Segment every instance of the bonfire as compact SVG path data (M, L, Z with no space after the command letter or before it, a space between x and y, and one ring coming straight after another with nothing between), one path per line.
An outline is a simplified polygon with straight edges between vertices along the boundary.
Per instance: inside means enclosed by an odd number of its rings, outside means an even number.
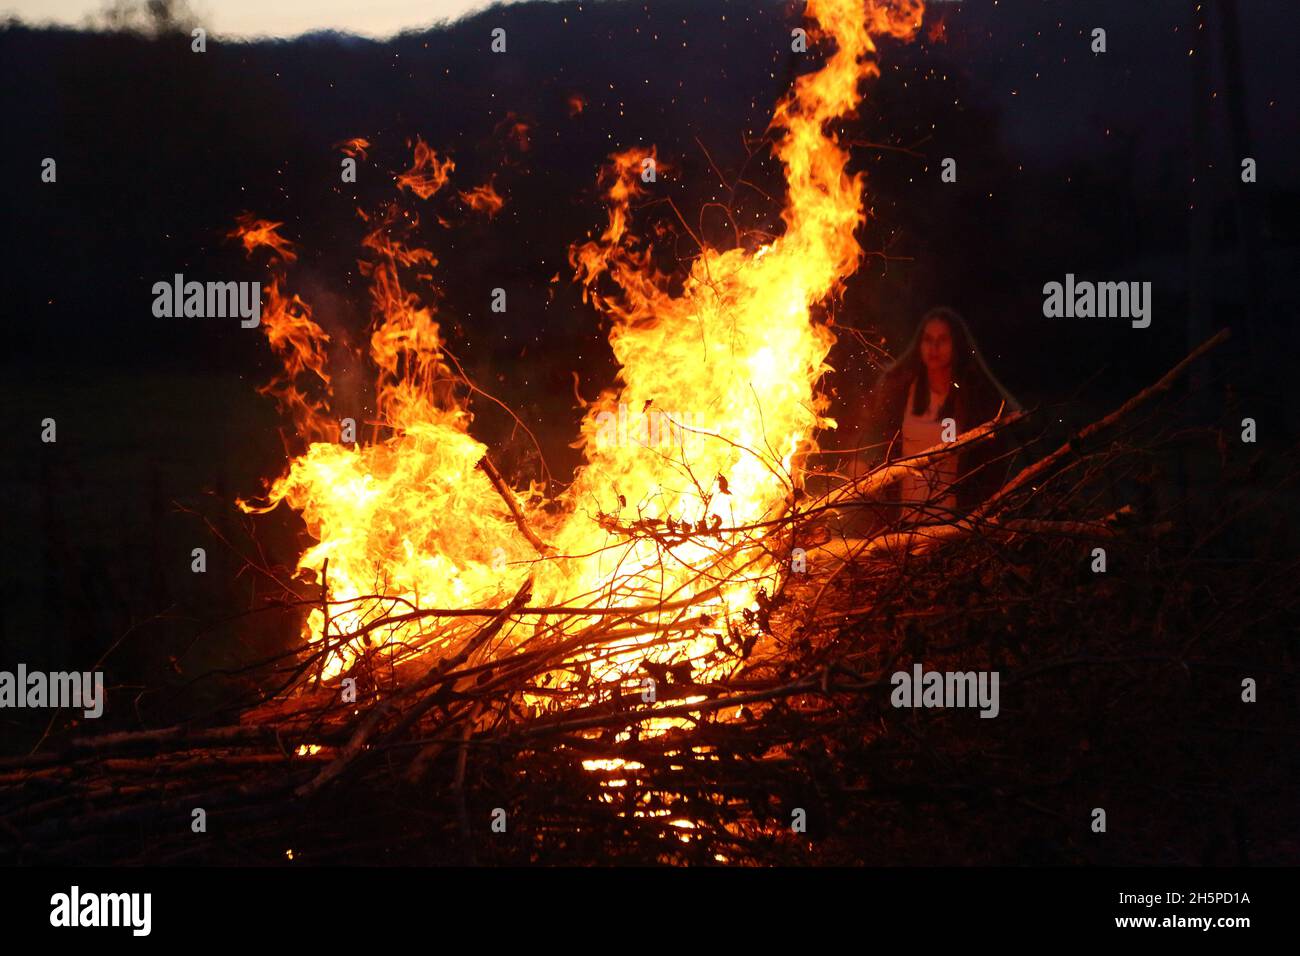
M441 280L436 253L416 240L423 207L451 190L474 212L493 216L504 201L489 183L457 183L454 160L418 140L389 207L361 213L360 265L370 290L373 414L361 422L338 414L329 335L293 282L301 238L250 212L231 231L265 275L261 328L283 371L266 385L297 442L286 470L238 504L248 516L286 508L300 516L313 540L290 577L241 553L266 587L265 609L298 609L302 636L294 650L248 671L257 693L234 721L64 739L30 756L0 761L0 814L18 836L8 849L23 858L172 861L226 859L185 824L199 807L265 860L344 861L359 851L409 861L886 862L908 798L932 809L933 860L943 860L954 805L999 790L994 764L1015 760L1026 739L980 734L998 721L951 721L942 747L890 702L890 675L928 661L1002 670L1003 706L1052 734L1056 708L1020 690L1036 681L1069 687L1080 669L1124 665L1127 681L1199 633L1201 655L1228 653L1233 627L1196 624L1195 583L1211 573L1163 512L1101 492L1107 477L1168 454L1181 374L1226 337L1217 335L1107 417L1062 437L1038 409L1002 416L920 455L849 479L822 447L837 434L825 390L835 332L822 311L860 266L868 184L835 137L835 123L851 115L879 72L878 41L907 42L921 25L920 3L808 0L807 17L833 52L774 108L769 136L786 178L782 233L715 248L702 238L684 276L659 271L637 218L660 157L653 148L618 151L599 176L609 215L603 232L571 246L572 277L607 324L618 377L586 406L578 436L584 462L566 486L504 474L473 430L475 403L499 401L467 376L445 342L432 290ZM876 504L906 472L1012 431L1028 460L975 512L923 528L892 525L866 540L837 533L837 516ZM1110 606L1079 608L1076 568L1097 543L1122 549L1150 575L1169 574L1159 601L1137 576L1110 583ZM1005 797L1030 814L1065 779L1036 781ZM1156 612L1190 630L1153 629L1139 651L1125 644ZM1085 619L1094 629L1036 656L1032 637L1070 634ZM40 823L43 800L78 802L76 816Z

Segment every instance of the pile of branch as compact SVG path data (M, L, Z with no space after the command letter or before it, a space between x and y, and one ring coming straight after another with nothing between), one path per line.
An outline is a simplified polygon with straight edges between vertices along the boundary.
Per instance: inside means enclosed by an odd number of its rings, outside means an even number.
M1300 784L1294 752L1295 708L1278 703L1295 662L1265 623L1295 621L1297 562L1242 559L1235 553L1268 495L1230 475L1202 478L1183 496L1160 495L1153 471L1215 441L1216 430L1188 423L1174 387L1187 366L1224 339L1220 333L1118 409L1042 453L1046 431L1022 445L1039 454L972 514L885 526L867 539L835 534L839 515L874 506L906 470L1034 422L1033 413L1000 419L913 459L894 463L817 496L793 496L782 515L745 529L605 521L612 536L673 547L685 535L710 536L719 546L701 580L723 568L732 582L775 555L785 567L796 546L806 550L806 572L785 574L734 622L717 620L715 586L645 602L635 586L563 607L533 604L530 579L498 607L443 609L388 605L352 634L331 631L328 595L323 639L263 667L264 696L232 722L51 738L32 754L0 759L0 857L8 862L407 863L697 863L1254 862L1288 858L1297 848L1289 814ZM999 671L1002 709L996 721L972 711L899 709L891 704L891 675L919 661L928 669ZM429 640L400 648L366 639L411 621L428 625ZM321 680L322 662L344 645L355 650L351 694L338 678ZM1093 807L1108 807L1120 836L1101 841L1089 828ZM1212 521L1187 509L1211 488L1228 488ZM510 511L542 561L557 559L515 506ZM1239 703L1244 677L1260 683L1259 704ZM509 506L512 493L488 461L483 467ZM1107 549L1108 573L1089 568L1094 547ZM1281 462L1274 497L1295 475Z

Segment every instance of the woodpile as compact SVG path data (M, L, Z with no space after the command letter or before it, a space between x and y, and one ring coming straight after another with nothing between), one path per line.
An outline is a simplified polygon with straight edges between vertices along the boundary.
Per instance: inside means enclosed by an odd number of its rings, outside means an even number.
M222 725L182 725L89 735L54 733L33 753L0 758L0 859L13 863L616 863L770 864L1267 862L1296 851L1290 816L1300 779L1291 751L1297 728L1294 655L1277 624L1296 624L1297 558L1238 553L1268 482L1279 491L1295 478L1294 455L1267 468L1214 457L1219 430L1190 420L1176 385L1186 368L1225 338L1220 333L1119 409L1053 445L1039 413L1021 413L960 436L957 447L1012 428L1032 459L974 513L926 527L889 526L867 539L837 536L835 518L851 508L872 508L908 461L804 497L746 542L786 556L801 546L807 565L746 613L751 629L718 634L717 657L733 659L723 678L700 679L700 668L650 660L623 683L589 679L603 648L632 634L666 642L718 627L699 607L709 595L679 602L666 626L663 605L605 611L532 605L529 583L498 608L393 610L452 623L466 635L440 654L375 649L348 672L355 685L318 678L324 641L256 668L262 699ZM971 710L900 708L891 701L892 676L922 663L927 670L997 672L1001 698L996 720ZM1152 473L1189 457L1217 463L1213 514L1170 482L1149 494ZM505 646L495 639L518 622L531 622L534 638ZM1089 830L1089 813L1101 806L1111 814L1108 840ZM1241 703L1242 679L1259 681L1259 703ZM518 523L545 561L547 548L514 509ZM1089 567L1096 547L1111 557L1106 574ZM627 534L680 535L681 528L629 528ZM483 466L506 497L510 491L489 461ZM1248 486L1234 470L1255 469Z

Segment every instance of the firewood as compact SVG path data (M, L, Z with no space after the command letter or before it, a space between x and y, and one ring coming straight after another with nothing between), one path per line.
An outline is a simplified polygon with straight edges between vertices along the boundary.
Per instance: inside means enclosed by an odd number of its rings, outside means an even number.
M388 648L359 639L384 627L381 619L330 639L355 641L366 684L354 703L341 702L337 684L312 678L322 649L314 645L269 658L249 670L268 695L216 727L187 724L48 737L35 753L0 758L0 859L52 862L180 862L222 859L227 838L270 859L346 861L349 848L451 862L625 860L692 862L807 862L813 852L832 862L843 834L870 828L883 859L892 839L886 826L900 799L945 806L997 791L991 775L1020 761L1045 733L1060 747L1061 774L1017 779L1024 798L1036 806L1060 802L1078 730L1061 708L1036 710L1031 688L1059 682L1063 694L1101 673L1125 726L1157 732L1163 700L1146 701L1152 668L1232 669L1252 651L1252 602L1295 608L1300 577L1295 563L1260 574L1226 566L1204 551L1206 537L1231 530L1231 514L1200 530L1187 548L1172 509L1150 514L1084 492L1106 473L1162 452L1161 425L1133 413L1168 393L1189 362L1223 340L1222 334L1196 350L1153 385L1016 474L981 509L929 527L890 526L869 539L834 538L808 548L806 574L783 574L756 602L749 628L717 617L715 568L743 577L807 540L827 511L871 499L892 478L887 469L745 529L730 529L696 591L621 602L597 594L559 606L531 606L528 582L499 607L437 609L394 605L388 620L427 620L432 636L428 647ZM918 643L931 667L1002 669L1002 686L1027 713L997 736L977 736L954 710L901 715L890 703L890 674L915 663ZM815 849L791 840L780 814L815 797L834 809L833 839ZM1104 600L1085 594L1082 554L1098 543L1122 551L1141 574L1107 576ZM510 811L511 839L492 841L481 815L494 806ZM667 527L613 530L671 549L660 537L683 533ZM221 841L189 830L190 812L204 807ZM1194 596L1211 580L1223 606L1207 614ZM650 662L624 671L601 672L616 652ZM655 700L641 699L641 679L657 674ZM960 436L966 442L982 441L1006 422ZM1107 440L1124 421L1124 443Z

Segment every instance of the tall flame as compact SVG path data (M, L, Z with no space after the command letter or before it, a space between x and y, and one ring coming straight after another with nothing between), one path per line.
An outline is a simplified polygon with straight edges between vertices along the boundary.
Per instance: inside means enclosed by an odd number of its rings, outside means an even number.
M712 672L719 634L777 580L783 551L762 533L766 524L795 506L801 453L812 446L817 429L832 426L817 390L834 337L810 312L857 269L862 253L854 233L864 220L861 175L847 173L848 157L827 125L857 108L861 81L876 76L874 36L911 37L921 22L920 0L808 0L807 13L836 44L821 70L799 77L771 121L788 186L783 235L755 249L702 247L680 289L653 265L650 246L633 232L633 204L647 193L641 175L654 150L617 153L602 177L609 208L608 225L599 238L573 246L569 257L588 300L611 320L610 344L619 366L618 381L589 406L581 427L585 461L570 487L554 502L531 490L520 503L480 464L488 449L469 434L470 415L449 365L433 310L409 286L409 276L428 278L438 265L432 253L401 241L416 220L389 210L364 240L374 319L369 355L378 371L376 432L368 443L342 444L319 399L310 401L292 387L308 372L329 388L323 362L325 335L300 299L284 297L281 274L269 285L268 335L287 368L275 391L312 443L269 492L300 512L319 543L303 555L299 566L318 570L328 558L331 637L362 632L367 643L419 646L460 641L472 626L412 615L376 628L375 621L406 609L496 607L530 578L535 603L590 609L640 607L632 627L600 656L605 680L627 673L643 656L692 662L699 674ZM418 140L413 167L396 181L424 201L447 184L455 166ZM294 255L273 224L247 218L236 231L250 252L267 246L281 271ZM697 623L680 642L644 644L677 628L689 604ZM358 649L344 644L332 655L328 674L348 666ZM321 609L306 622L310 638L318 641L327 623Z

